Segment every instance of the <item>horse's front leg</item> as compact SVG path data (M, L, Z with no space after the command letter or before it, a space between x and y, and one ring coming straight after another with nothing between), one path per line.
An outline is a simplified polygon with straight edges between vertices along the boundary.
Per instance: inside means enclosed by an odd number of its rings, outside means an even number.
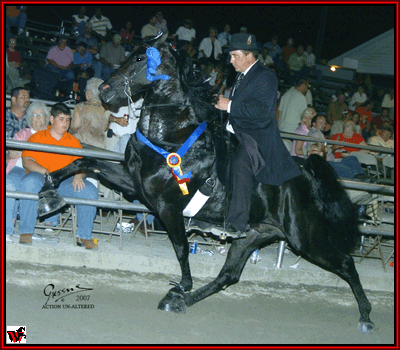
M252 252L261 246L264 246L276 241L277 237L275 232L264 234L260 234L254 230L250 230L247 234L246 238L233 241L228 253L225 263L217 277L217 278L208 284L190 293L184 293L175 288L171 289L169 292L159 304L159 308L168 311L173 309L173 308L185 310L185 309L213 294L217 293L231 285L238 282L248 259Z
M85 158L77 160L70 164L68 166L54 172L45 175L45 179L44 184L42 188L39 192L38 211L38 216L43 216L58 210L67 205L62 196L57 193L56 189L62 181L69 177L75 173L80 170L88 164L89 160Z
M169 303L164 303L164 305L160 302L158 308L168 311L179 312L185 312L186 307L182 301L181 295L186 292L191 290L193 285L189 262L189 246L186 234L183 217L181 213L179 213L175 206L167 206L170 208L164 208L162 212L158 214L166 227L170 239L173 245L181 270L181 280L175 287L170 290L168 294L170 301Z

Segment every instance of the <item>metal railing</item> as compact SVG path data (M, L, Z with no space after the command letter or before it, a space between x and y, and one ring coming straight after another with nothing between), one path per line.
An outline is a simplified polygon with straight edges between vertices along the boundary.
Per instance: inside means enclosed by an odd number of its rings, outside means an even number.
M6 142L6 148L22 150L29 150L64 154L68 155L93 157L105 160L116 161L124 161L125 157L123 153L119 153L101 149L96 150L96 147L88 146L86 148L73 148L43 144L27 142L28 141L19 141L7 139ZM358 190L367 191L384 195L394 195L394 186L391 186L346 180L339 180L344 188ZM385 148L375 147L371 147L380 150ZM320 139L314 139L316 140L323 141Z
M17 149L25 149L37 151L72 155L93 157L106 160L120 161L124 161L124 154L101 149L97 150L96 147L91 146L85 149L81 149L34 143L24 141L6 140L6 148ZM145 205L121 201L109 201L100 199L96 200L82 199L68 197L64 197L65 203L76 205L89 205L97 207L115 209L144 212L145 213L152 213ZM394 186L366 183L348 180L339 180L341 184L345 189L349 189L365 191L382 195L394 196ZM394 231L379 227L364 226L360 226L361 234L378 235L393 237ZM38 200L38 195L22 192L6 191L6 197L21 199ZM320 141L320 139L315 139Z
M346 147L369 150L375 152L390 154L394 154L394 149L374 146L366 145L368 146L362 145L349 143L345 142L337 141L326 139L322 139L314 138L307 136L300 135L289 133L281 132L281 137L285 139L299 140L303 141L312 142L321 142L325 144L345 146Z
M55 104L60 102L61 101L56 101L46 100L42 99L30 98L30 103L37 102L41 102L49 106L51 106ZM74 110L76 104L75 100L66 100L68 101L63 101L63 102L69 109ZM6 101L10 101L11 103L11 95L7 94L6 95Z

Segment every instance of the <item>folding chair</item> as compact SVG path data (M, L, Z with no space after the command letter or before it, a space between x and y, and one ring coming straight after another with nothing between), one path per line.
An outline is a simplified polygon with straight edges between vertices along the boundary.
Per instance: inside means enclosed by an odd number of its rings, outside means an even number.
M379 180L380 176L380 175L378 167L378 162L375 156L371 154L360 152L352 152L351 155L357 157L357 158L361 164L363 164L367 166L367 172L368 176L374 175L373 174L373 172L376 172L374 176L375 177L376 175ZM370 170L371 166L374 166L376 170Z
M384 178L387 178L386 173L386 167L393 169L394 169L394 157L390 156L384 156L382 160L383 166L383 170Z

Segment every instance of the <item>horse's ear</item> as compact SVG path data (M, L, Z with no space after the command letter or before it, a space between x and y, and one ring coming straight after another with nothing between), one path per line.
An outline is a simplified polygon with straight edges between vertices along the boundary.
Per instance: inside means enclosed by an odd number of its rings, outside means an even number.
M168 37L168 32L164 33L160 32L158 36L154 38L155 40L152 44L152 46L157 48L159 46L163 43L165 42Z
M171 54L174 56L175 60L178 60L179 56L179 52L178 51L174 45L170 43L168 46L168 48Z

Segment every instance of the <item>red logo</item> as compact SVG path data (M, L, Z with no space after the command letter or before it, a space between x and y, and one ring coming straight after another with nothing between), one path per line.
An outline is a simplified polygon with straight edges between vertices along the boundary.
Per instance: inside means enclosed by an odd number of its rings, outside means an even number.
M26 343L26 326L7 326L7 334L8 336L7 343Z

